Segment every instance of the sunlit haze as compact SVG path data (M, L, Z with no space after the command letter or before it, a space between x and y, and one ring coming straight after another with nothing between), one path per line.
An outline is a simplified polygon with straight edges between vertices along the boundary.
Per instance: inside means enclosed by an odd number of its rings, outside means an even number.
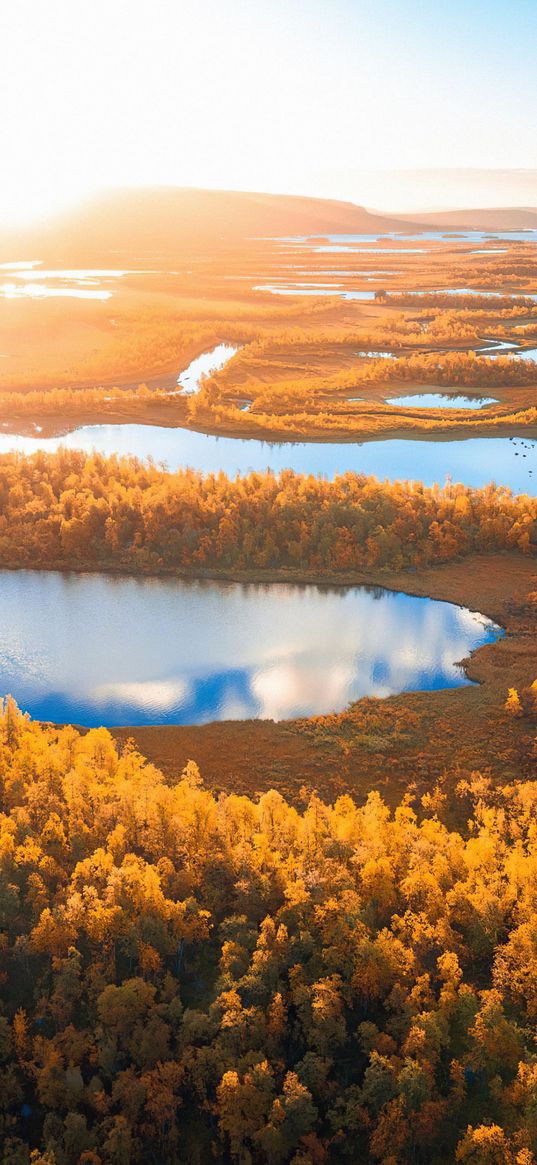
M532 204L537 196L537 145L532 114L537 104L535 53L537 10L534 0L515 0L509 5L481 0L454 0L444 8L434 0L276 0L264 5L243 0L96 0L90 5L74 0L22 0L3 6L0 145L2 161L0 212L5 222L45 215L103 186L169 184L310 194L346 198L384 209L407 210L471 203Z

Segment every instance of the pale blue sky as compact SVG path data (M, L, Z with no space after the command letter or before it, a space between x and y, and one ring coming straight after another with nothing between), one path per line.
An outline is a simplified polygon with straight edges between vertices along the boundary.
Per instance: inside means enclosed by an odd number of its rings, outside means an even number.
M514 0L510 3L478 0L346 0L92 0L20 0L4 7L0 20L3 66L0 76L0 155L3 161L0 212L5 216L33 214L103 185L164 183L324 194L408 209L414 197L412 183L394 174L383 180L362 172L446 168L537 168L537 135L534 128L537 105L537 0ZM417 182L415 206L442 203L442 181ZM493 189L494 176L483 184Z

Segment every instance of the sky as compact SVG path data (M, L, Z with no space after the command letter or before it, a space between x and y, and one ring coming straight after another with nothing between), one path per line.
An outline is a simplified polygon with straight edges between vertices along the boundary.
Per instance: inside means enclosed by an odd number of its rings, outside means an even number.
M3 223L43 216L105 186L174 185L296 193L345 198L384 210L414 210L461 205L537 204L537 137L536 0L332 0L91 0L6 0L0 7L0 159L0 217Z

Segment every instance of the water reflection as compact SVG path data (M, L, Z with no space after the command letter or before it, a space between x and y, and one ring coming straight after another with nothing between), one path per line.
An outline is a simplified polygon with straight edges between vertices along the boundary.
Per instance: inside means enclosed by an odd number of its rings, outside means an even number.
M140 272L123 269L96 269L92 268L60 269L45 269L40 260L25 261L0 264L0 270L9 274L11 281L0 284L0 298L12 299L27 298L39 299L48 298L70 298L100 300L107 300L113 295L114 281L129 274L136 274ZM146 270L145 275L155 273ZM102 284L111 285L107 287Z
M37 299L50 298L71 298L97 300L109 300L113 292L95 287L73 287L68 285L56 287L47 284L25 282L20 284L6 282L0 285L0 297L8 299L31 298Z
M351 243L369 243L373 245L377 242L384 240L400 241L398 240L437 241L457 243L468 242L475 244L499 241L516 242L537 242L537 231L534 227L520 230L454 230L439 229L424 231L360 233L354 234L330 234L302 236L288 236L280 237L275 241L303 244L317 244L321 238L330 242Z
M387 399L386 403L399 407L424 408L463 409L477 410L500 402L495 398L470 397L463 395L452 395L437 393L423 393L398 396Z
M187 467L207 473L225 472L230 475L291 469L298 473L319 475L330 478L348 471L376 476L381 479L422 481L425 485L442 484L449 478L475 488L481 488L494 480L498 484L509 486L514 492L534 495L537 476L537 442L524 438L524 451L520 457L516 438L471 438L445 441L398 439L362 443L350 442L269 443L254 439L248 440L212 436L185 429L133 424L83 426L61 437L27 436L0 432L0 453L18 451L28 454L41 450L53 452L62 446L90 453L96 451L106 456L115 454L151 458L157 463L164 463L171 470Z
M478 288L459 287L457 288L444 288L424 289L403 292L404 295L411 295L416 297L437 295L438 296L469 296L491 298L517 298L536 299L537 296L524 290L506 292L501 289L491 290L486 290Z
M311 249L316 253L331 253L380 254L422 254L426 253L426 248L406 247L393 248L373 246L367 248L350 245L340 244L331 244L327 245L316 246Z
M499 633L498 628L484 617L453 605L382 590L300 587L279 584L266 586L110 578L102 575L80 576L26 571L0 573L0 690L11 692L22 707L38 718L92 725L105 724L196 723L246 717L282 719L343 709L349 702L365 695L385 696L399 691L462 686L469 682L457 662Z
M397 353L381 350L361 350L356 353L360 358L377 359L389 359L387 360L397 359Z
M182 394L191 394L197 392L199 388L201 377L221 369L238 351L238 347L223 343L193 359L186 369L179 376L177 382Z
M325 296L337 297L349 300L373 300L377 292L369 290L347 291L341 291L337 286L333 286L328 289L319 287L313 288L304 284L298 284L286 286L282 286L274 284L269 284L265 285L257 285L253 287L253 291L264 292L279 295L302 296L314 296L318 297Z

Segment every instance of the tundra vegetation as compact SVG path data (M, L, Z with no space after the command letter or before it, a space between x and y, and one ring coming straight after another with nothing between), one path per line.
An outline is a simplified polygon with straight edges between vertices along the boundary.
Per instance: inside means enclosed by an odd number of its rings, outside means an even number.
M165 470L148 462L64 451L0 457L0 567L382 584L445 598L491 613L508 632L470 661L475 688L360 701L344 712L281 725L267 722L89 732L32 722L8 696L0 711L0 1161L6 1165L346 1165L535 1165L537 1158L536 724L537 498L514 495L499 482L477 491L452 483L432 488L344 473L331 481L284 472L236 478ZM330 251L321 236L308 242L273 238L299 229L255 230L246 194L234 208L249 238L180 238L167 256L143 230L107 301L0 298L2 429L59 433L83 423L139 421L243 437L364 440L391 437L536 436L537 261L534 245L514 238L477 245L462 234L410 244L391 238L384 255L372 243ZM485 410L410 409L388 403L404 384L407 394L427 386L496 398ZM238 352L187 397L176 380L191 360L222 342ZM60 251L73 267L111 266L110 251L123 238L121 213L104 219L107 248L92 256L73 235Z

